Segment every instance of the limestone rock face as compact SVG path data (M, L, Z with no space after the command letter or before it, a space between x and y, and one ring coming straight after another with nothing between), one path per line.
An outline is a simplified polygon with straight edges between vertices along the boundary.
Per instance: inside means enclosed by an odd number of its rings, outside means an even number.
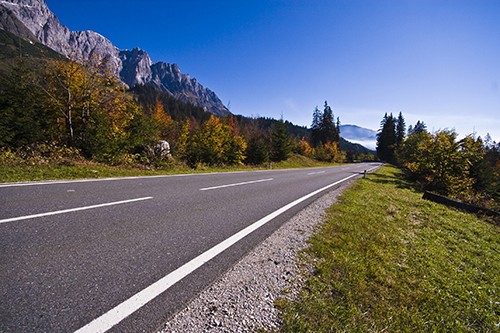
M142 85L150 83L152 78L152 72L151 67L153 63L149 56L145 51L138 49L133 49L132 51L124 50L120 52L120 58L122 62L122 69L120 73L121 78L130 88L138 84Z
M152 84L160 90L169 92L180 101L190 103L204 108L204 110L220 116L226 116L231 114L214 92L207 88L205 88L195 79L186 74L182 74L178 65L176 64L170 64L162 62L158 62L152 66Z
M35 39L59 53L75 61L85 61L94 60L103 61L106 65L106 69L122 80L129 88L138 85L150 84L160 90L168 92L181 101L186 102L202 107L207 111L219 115L227 115L231 114L214 92L204 87L195 79L191 79L189 75L182 73L177 65L160 62L154 64L146 52L137 48L131 51L118 49L109 39L93 31L70 31L66 26L62 25L43 0L0 0L0 28L26 39Z

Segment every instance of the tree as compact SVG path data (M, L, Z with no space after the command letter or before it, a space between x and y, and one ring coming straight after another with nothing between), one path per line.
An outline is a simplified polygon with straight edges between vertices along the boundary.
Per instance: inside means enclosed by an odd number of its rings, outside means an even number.
M45 105L43 101L44 96L38 84L39 78L37 74L33 71L25 61L20 60L7 73L0 75L0 146L7 146L16 148L39 142L51 142L56 138L57 130L57 123L56 118Z
M405 138L406 132L406 126L405 121L403 117L402 112L400 112L397 119L396 128L396 145L399 147L403 142Z
M180 159L187 159L188 157L188 151L190 136L190 120L186 120L182 122L178 139L174 147L173 151L175 156Z
M173 142L177 138L178 134L178 125L172 118L172 117L166 114L162 101L158 99L155 104L151 117L155 122L159 130L159 135L157 140L165 140L169 142Z
M331 108L325 100L323 115L320 126L320 142L324 144L330 142L335 142L337 137L337 130L335 125L333 112Z
M290 141L287 133L285 124L282 119L281 121L276 123L274 130L272 134L272 154L271 159L276 162L284 160L288 158L291 151Z
M193 136L188 149L188 160L193 166L200 162L211 165L232 164L241 164L245 157L244 152L246 148L246 141L240 136L234 134L234 130L230 125L222 123L218 117L212 115Z
M395 147L397 142L396 135L396 127L394 118L392 114L388 116L386 112L381 123L381 128L377 134L377 146L376 148L378 157L382 160L391 163L395 163Z
M427 132L427 128L424 122L418 121L417 122L414 127L410 126L408 130L408 134L410 135L414 133L420 133Z
M101 161L114 163L119 155L125 153L130 148L131 134L128 130L135 117L141 116L141 111L130 94L126 93L124 86L111 74L106 72L104 62L100 61L88 61L83 64L66 60L54 60L46 67L44 79L41 86L45 93L47 106L55 112L65 125L63 131L66 145L81 149L84 155ZM146 122L134 122L135 133L140 133L136 127Z
M270 158L269 154L269 150L265 141L263 137L252 137L248 143L247 148L245 152L246 157L244 162L251 165L256 165L263 164L268 162Z
M336 127L334 138L334 142L340 144L340 127L341 123L340 122L340 118L338 117L337 116Z
M316 147L321 141L321 130L320 130L322 122L322 114L318 107L316 106L313 112L313 118L311 128L311 143L313 147Z

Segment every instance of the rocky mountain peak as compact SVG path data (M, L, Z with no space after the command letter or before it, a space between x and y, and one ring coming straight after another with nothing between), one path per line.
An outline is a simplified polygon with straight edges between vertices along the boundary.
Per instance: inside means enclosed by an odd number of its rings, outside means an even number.
M108 70L118 76L122 66L119 56L119 50L108 39L97 33L92 31L70 31L66 26L62 25L56 16L50 10L44 0L7 0L0 1L0 5L6 8L35 36L38 41L65 56L74 60L81 61L96 58L105 62Z
M130 88L138 84L143 85L148 83L151 81L152 75L151 67L153 63L148 54L144 51L138 48L134 48L132 51L124 50L120 51L120 59L122 62L122 69L120 73L121 78Z
M229 115L230 113L214 92L203 87L196 79L192 79L187 75L182 73L178 65L161 62L154 64L146 51L136 48L132 50L120 50L109 40L103 36L93 31L70 31L66 26L62 25L57 17L50 10L44 0L0 0L0 28L25 38L35 37L38 41L65 56L76 61L82 61L95 60L104 61L109 71L118 77L129 87L137 85L151 84L158 89L169 93L180 100L202 107L207 111L219 115Z

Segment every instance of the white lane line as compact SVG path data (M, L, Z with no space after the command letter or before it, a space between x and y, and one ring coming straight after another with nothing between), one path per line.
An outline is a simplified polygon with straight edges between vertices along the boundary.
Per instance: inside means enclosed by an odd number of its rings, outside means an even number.
M229 187L245 185L263 182L270 181L274 180L272 179L274 178L270 178L266 179L263 179L252 181L237 183L223 185L211 187L203 188L200 189L200 191L204 191L217 189Z
M262 226L283 213L302 202L312 197L353 177L359 176L359 174L354 174L343 179L312 192L288 204L259 220L213 247L162 278L139 292L107 312L76 331L74 333L90 333L105 332L113 327L146 304L167 290L185 277L193 272L207 262Z
M91 209L109 206L122 204L152 199L154 197L142 197L144 198L139 198L127 200L112 202L101 204L94 205L90 206L79 207L70 209L56 211L36 214L11 218L4 219L0 220L0 224L10 222L36 218L55 215L73 212Z
M59 180L45 181L23 182L4 183L0 183L0 188L13 187L38 186L41 185L51 185L64 184L81 183L104 182L110 181L131 180L144 179L167 178L181 177L200 176L207 176L221 174L234 174L243 173L247 171L233 171L231 172L212 172L202 173L180 174L162 175L140 176L119 177L109 178L93 178L70 180ZM259 170L255 172L268 171L280 171L278 170Z
M319 171L317 172L313 172L306 174L309 175L322 174L326 172L324 171Z

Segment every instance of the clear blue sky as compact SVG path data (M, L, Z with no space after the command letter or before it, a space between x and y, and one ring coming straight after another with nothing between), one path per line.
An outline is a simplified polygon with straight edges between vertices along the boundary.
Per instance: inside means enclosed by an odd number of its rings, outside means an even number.
M310 126L314 106L322 107L326 99L343 124L353 124L377 130L384 113L403 113L408 125L420 120L425 121L430 131L452 127L462 136L474 131L483 138L488 131L495 141L500 141L500 0L449 0L375 0L371 1L345 0L145 0L139 1L117 0L47 0L50 9L72 30L93 30L105 36L121 49L141 48L147 51L154 61L177 63L181 69L215 92L234 114L284 118L300 125Z

